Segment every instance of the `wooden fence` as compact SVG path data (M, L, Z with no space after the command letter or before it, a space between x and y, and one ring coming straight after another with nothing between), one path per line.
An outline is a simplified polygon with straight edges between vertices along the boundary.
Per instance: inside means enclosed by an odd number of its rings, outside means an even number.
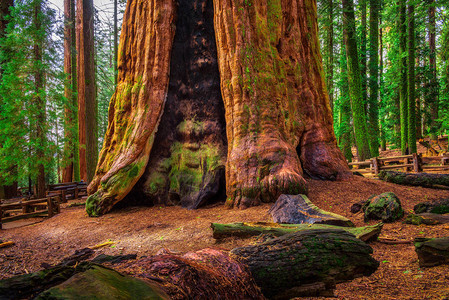
M37 217L42 216L46 216L51 217L60 212L60 195L50 196L40 199L27 200L23 200L16 202L4 204L0 204L0 229L2 229L2 224L8 222L29 218Z
M414 171L412 172L433 171L440 171L449 170L449 156L445 156L423 157L415 153L411 155L406 155L391 157L377 157L361 162L350 162L348 166L357 167L352 169L353 172L368 173L378 175L383 170L388 170L397 169L405 172Z

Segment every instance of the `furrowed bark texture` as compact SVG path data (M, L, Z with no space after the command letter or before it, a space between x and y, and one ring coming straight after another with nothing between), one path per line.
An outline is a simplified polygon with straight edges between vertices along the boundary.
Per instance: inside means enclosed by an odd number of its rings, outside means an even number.
M88 198L86 205L87 212L91 215L98 215L108 211L129 192L143 173L147 164L157 128L163 109L168 87L170 55L174 33L173 23L175 10L175 1L158 0L138 1L132 0L128 2L124 18L118 56L118 84L109 108L109 123L94 179L89 186L89 194L95 193Z
M215 43L211 37L211 0L178 1L176 36L174 32L175 2L130 0L125 14L119 52L119 84L111 105L108 131L95 178L89 189L89 193L97 192L87 200L87 211L92 215L104 213L125 196L142 176L130 197L137 201L142 194L154 203L190 200L186 203L200 204L202 195L219 194L220 176L226 160L226 138L221 134L225 123L227 139L226 190L229 206L247 207L263 201L275 201L281 193L294 194L307 192L306 183L302 176L303 171L312 177L333 180L350 176L346 161L337 147L317 39L316 4L311 0L275 0L268 3L263 1L213 0L213 21L217 52L215 57ZM154 80L145 77L133 88L141 72L158 78ZM161 121L159 133L154 134L160 117ZM140 85L144 86L142 94L137 96ZM155 23L148 19L147 15L154 16ZM139 33L149 40L143 43ZM126 83L130 87L128 93L124 93ZM134 108L148 105L148 110ZM220 106L220 89L224 106ZM135 54L124 57L122 52ZM156 147L150 149L154 138ZM164 108L165 94L168 99ZM219 77L220 87L215 82Z
M65 108L65 115L64 134L66 141L64 144L64 155L68 158L69 162L63 169L62 182L69 182L73 181L74 161L74 152L78 150L75 148L74 137L75 130L74 129L76 119L74 115L74 108L76 104L74 101L74 94L73 92L76 86L76 66L73 62L74 51L73 47L75 46L74 18L75 14L74 9L74 4L73 0L65 0L64 5L64 71L66 78L64 89L64 95L69 103Z
M228 144L228 154L226 170L228 205L243 207L253 205L261 201L274 201L281 193L294 194L303 193L308 189L302 175L303 170L312 177L332 179L348 176L346 162L337 147L333 132L331 111L324 83L324 78L317 37L316 5L314 1L284 0L270 1L268 5L262 1L215 0L214 4L215 12L215 26L223 99L225 104Z
M94 54L94 24L93 20L94 16L94 11L93 0L77 0L77 9L76 13L77 25L77 41L76 41L78 69L78 95L79 137L79 158L81 178L87 182L91 182L95 172L95 167L98 159L97 142L97 111Z

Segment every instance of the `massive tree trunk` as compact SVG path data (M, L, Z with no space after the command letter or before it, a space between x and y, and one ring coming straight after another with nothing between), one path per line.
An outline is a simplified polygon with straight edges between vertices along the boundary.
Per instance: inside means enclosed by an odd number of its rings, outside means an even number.
M98 215L108 211L131 191L128 200L156 203L178 202L189 207L196 207L208 199L219 197L223 188L223 167L226 166L226 192L229 206L247 207L263 201L275 201L281 193L296 194L306 192L307 188L303 173L315 178L338 179L350 176L347 165L336 143L317 39L316 4L311 0L276 0L267 5L261 1L214 0L200 0L190 1L180 0L178 10L174 1L150 0L140 2L129 0L125 14L119 49L119 73L117 90L111 101L109 116L109 126L94 180L89 187L90 196L87 202L87 210L90 215ZM177 12L176 33L174 20Z
M97 113L95 77L94 48L94 13L93 0L77 0L76 7L77 5L76 17L77 21L76 30L76 40L78 76L77 84L78 92L79 145L79 155L80 175L83 180L90 182L94 175L97 162L97 128L96 117Z

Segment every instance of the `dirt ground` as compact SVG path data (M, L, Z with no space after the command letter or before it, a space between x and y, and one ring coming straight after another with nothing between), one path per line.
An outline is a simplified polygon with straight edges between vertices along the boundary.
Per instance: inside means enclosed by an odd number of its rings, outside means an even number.
M248 244L251 240L231 239L218 243L212 238L211 222L225 223L243 221L271 221L270 216L267 212L271 204L266 204L245 210L229 209L219 205L197 210L188 210L178 207L131 207L114 211L104 216L96 218L89 218L82 207L63 207L60 214L35 224L10 229L0 230L0 240L16 242L14 246L0 249L0 279L39 270L42 263L56 264L63 258L73 254L75 250L93 246L108 241L114 241L113 245L96 250L98 254L103 253L114 255L136 253L140 256L152 255L162 248L181 253L208 247L216 247L228 250L241 245ZM449 299L449 265L420 269L413 244L385 244L373 241L374 256L380 263L379 269L371 276L357 279L337 286L336 297L340 299ZM398 195L406 212L410 212L415 204L425 201L433 201L449 197L449 191L400 186L376 180L354 176L350 181L336 182L309 180L309 197L313 203L322 208L348 217L358 226L365 225L362 214L350 214L350 205L374 194L391 191ZM449 236L449 225L417 226L396 222L384 226L381 236L403 241L411 241L416 237L438 237Z

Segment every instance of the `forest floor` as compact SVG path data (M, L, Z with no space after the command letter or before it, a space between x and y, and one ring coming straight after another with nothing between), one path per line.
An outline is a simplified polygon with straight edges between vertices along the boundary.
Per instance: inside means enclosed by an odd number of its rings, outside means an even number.
M80 249L109 241L116 242L112 245L96 250L97 254L104 253L112 255L136 253L140 256L152 255L162 248L181 253L208 247L216 247L227 250L250 243L251 239L243 239L231 238L219 243L212 237L211 222L225 223L247 221L272 221L267 211L272 204L266 204L244 210L225 209L221 204L197 210L189 210L178 207L131 207L114 211L104 216L96 218L89 218L82 207L63 207L62 212L54 217L32 225L8 229L0 231L0 240L16 242L14 246L0 249L0 279L39 270L42 263L55 264ZM337 285L336 296L341 299L449 299L449 265L427 268L419 268L417 256L412 243L395 245L372 242L373 255L380 263L380 267L373 275ZM376 180L355 176L349 181L336 182L309 180L309 197L313 203L323 209L337 213L350 218L358 226L365 226L362 213L352 214L350 210L351 205L372 195L392 191L399 197L406 212L410 213L416 203L427 201L433 201L449 197L449 191L401 186ZM381 236L403 241L411 241L416 237L438 237L449 236L449 225L419 226L403 224L402 220L394 223L385 224Z

